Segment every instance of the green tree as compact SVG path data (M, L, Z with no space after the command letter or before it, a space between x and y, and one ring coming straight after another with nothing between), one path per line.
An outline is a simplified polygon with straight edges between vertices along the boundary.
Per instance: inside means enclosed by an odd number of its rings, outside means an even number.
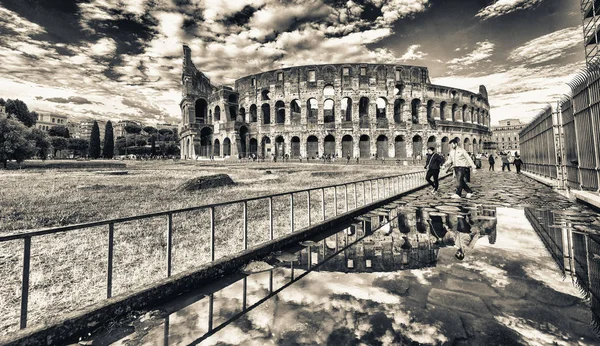
M156 140L155 135L153 135L150 137L151 151L151 155L156 155Z
M92 159L96 159L100 157L101 152L99 127L96 121L94 121L92 128L92 129L89 142L89 155Z
M89 141L85 139L71 138L69 140L68 138L69 143L68 145L68 149L73 150L75 155L82 155L86 152L87 152L89 145Z
M47 157L50 150L51 146L49 139L47 135L43 130L36 128L31 128L27 137L31 141L35 144L36 149L35 153L40 159L45 160Z
M124 129L125 129L126 133L131 134L139 134L142 130L142 129L139 125L133 124L129 124L127 125L126 125Z
M144 132L146 132L146 133L151 135L152 134L156 133L157 131L157 129L151 126L146 126L144 127L143 128Z
M106 122L105 131L103 150L103 157L107 159L112 159L114 155L114 138L113 127L111 121Z
M147 143L146 139L140 136L137 136L135 140L135 145L138 146L142 147L147 145Z
M54 137L50 137L50 144L52 145L53 151L53 156L56 156L58 150L60 152L63 150L67 149L69 145L69 141L68 139L61 136L52 136Z
M62 125L55 125L48 130L48 135L52 137L57 137L70 138L70 135L69 131L67 127Z
M6 103L6 101L2 98L0 98L0 106L4 106Z
M33 112L33 114L29 112L27 105L22 101L17 99L15 100L7 99L5 106L6 113L9 114L9 117L14 117L20 121L28 127L32 127L36 123L37 119L37 113Z
M21 122L7 117L3 115L0 115L0 161L6 169L8 160L15 160L20 163L36 154L35 142L28 139L28 135L30 134L30 130Z

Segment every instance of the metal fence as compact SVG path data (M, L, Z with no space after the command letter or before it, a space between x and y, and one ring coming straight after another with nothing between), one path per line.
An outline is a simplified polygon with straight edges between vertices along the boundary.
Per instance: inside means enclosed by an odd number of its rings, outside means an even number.
M21 293L20 328L26 328L30 287L30 276L33 240L49 236L84 230L90 235L104 234L108 243L106 255L106 298L113 296L113 280L115 249L115 238L119 232L127 231L132 222L143 223L136 235L141 236L150 233L164 234L166 238L163 273L161 277L169 277L174 273L173 262L173 250L176 246L177 233L192 229L196 233L202 233L204 238L194 242L192 247L209 250L204 254L200 253L194 254L193 265L197 266L225 256L236 254L249 248L310 226L371 203L426 185L424 171L420 171L385 177L332 185L227 202L153 213L135 216L39 230L0 236L0 243L19 241L23 242ZM189 268L181 268L179 272Z
M551 106L548 106L528 125L520 131L519 135L521 152L521 157L524 163L524 169L529 172L554 179L558 178L558 168L557 153L555 137L554 114Z

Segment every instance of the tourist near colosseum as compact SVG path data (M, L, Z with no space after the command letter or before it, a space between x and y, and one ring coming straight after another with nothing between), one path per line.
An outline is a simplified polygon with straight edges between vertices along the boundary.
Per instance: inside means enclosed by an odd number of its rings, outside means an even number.
M466 150L475 153L484 152L483 144L490 139L490 106L485 86L480 86L478 93L432 84L426 67L385 64L342 64L295 66L246 76L236 80L234 87L213 85L208 77L193 65L190 47L184 46L182 85L180 143L182 159L192 159L206 157L247 157L253 154L269 159L274 157L311 158L325 155L366 159L372 158L404 160L424 157L427 147L434 146L445 155L449 152L448 142L457 136Z

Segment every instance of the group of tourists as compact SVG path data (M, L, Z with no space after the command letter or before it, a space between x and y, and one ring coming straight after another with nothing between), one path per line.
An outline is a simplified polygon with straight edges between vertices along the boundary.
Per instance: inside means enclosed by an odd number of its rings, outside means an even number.
M441 154L436 152L434 146L427 149L425 168L427 170L426 177L427 182L431 185L432 189L431 193L436 194L439 189L439 177L440 171L447 172L453 171L456 183L456 191L449 198L458 199L462 198L463 191L466 193L465 198L472 198L473 192L469 185L471 173L475 173L477 168L481 168L480 160L459 146L459 139L454 139L449 142L451 150L446 158ZM501 152L499 155L502 162L502 171L506 170L511 171L510 167L511 163L515 165L517 173L520 173L523 162L518 154L514 156L509 152ZM488 160L490 167L489 171L494 171L495 158L494 154L490 154Z

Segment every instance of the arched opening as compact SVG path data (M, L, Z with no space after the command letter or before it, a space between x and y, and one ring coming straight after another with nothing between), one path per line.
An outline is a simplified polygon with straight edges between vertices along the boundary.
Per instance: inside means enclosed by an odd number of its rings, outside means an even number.
M212 136L213 134L212 129L208 128L209 127L205 127L201 129L200 134L200 153L196 153L196 154L201 156L206 157L210 156L212 152Z
M462 109L461 120L462 122L466 122L467 116L467 110L468 106L467 105L463 105Z
M436 148L437 149L436 137L434 136L430 136L427 141L427 148L432 147Z
M457 120L457 114L456 114L458 109L458 105L457 104L453 104L452 107L452 121L456 122Z
M379 135L376 141L376 154L378 158L387 158L389 157L389 153L388 138L384 135Z
M403 92L405 87L404 84L396 84L394 89L394 93L397 97L398 96L402 95Z
M225 138L223 142L223 156L231 156L231 142L229 138Z
M270 105L266 103L261 106L263 120L262 124L263 124L267 125L271 123L270 116Z
M480 122L480 109L477 109L476 111L476 115L475 120L478 125Z
M405 99L396 99L394 103L394 121L397 125L403 121L403 115L405 103Z
M427 121L430 123L434 122L434 118L433 113L434 102L433 100L429 100L427 103ZM441 108L441 104L440 107L440 117L442 113ZM445 104L444 105L445 107ZM443 118L442 119L443 121Z
M221 111L219 106L216 106L214 110L214 121L220 121L220 115Z
M285 123L285 105L283 101L277 101L275 105L276 111L276 124L281 124Z
M344 97L342 100L341 105L341 109L342 117L343 121L347 121L348 122L352 121L352 101L349 97Z
M285 152L285 141L283 137L281 136L277 136L275 139L275 155L276 157L280 157L284 156Z
M387 100L383 97L379 97L376 101L376 119L385 119L386 117Z
M359 141L359 146L360 158L370 158L370 137L367 135L361 135Z
M474 154L478 154L479 152L479 148L477 144L478 144L477 140L475 139L473 139L472 144L472 150Z
M215 139L214 141L213 154L216 157L220 157L221 155L221 147L219 139Z
M306 145L307 153L307 157L317 158L319 156L318 149L318 138L315 136L309 136L307 139Z
M418 99L413 99L411 103L411 109L412 123L415 124L419 124L419 111L421 103L422 102Z
M195 103L195 119L190 119L190 123L204 124L207 120L208 105L206 100L202 99L198 99Z
M258 142L256 138L251 138L249 142L249 154L258 156Z
M335 90L333 86L329 84L330 85L326 85L323 90L323 95L327 97L335 96Z
M327 135L324 139L324 154L327 155L331 155L331 156L335 155L335 137L332 135Z
M404 137L400 135L399 135L395 137L395 146L394 144L395 150L395 157L398 159L402 159L406 158L406 143Z
M253 103L250 107L250 122L257 122L257 106L254 104Z
M237 116L237 106L230 106L229 109L230 119L234 119L238 121L239 121L238 117ZM227 116L226 119L224 120L227 120Z
M334 123L335 121L335 116L334 118L335 111L334 106L334 102L332 99L328 99L324 101L324 123Z
M421 136L417 135L415 135L412 140L413 142L413 158L415 158L419 156L422 156L423 148L423 141Z
M270 158L270 157L272 150L271 145L271 141L269 137L266 136L262 138L261 144L262 148L262 152L261 153L263 158Z
M475 109L474 107L471 107L471 110L467 117L467 119L469 122L473 122L474 121L474 117Z
M291 158L298 158L301 156L300 145L300 138L296 136L295 136L291 138Z
M307 119L308 123L317 123L318 113L318 103L316 99L312 98L307 101Z
M472 150L469 138L465 138L464 140L464 144L463 147L467 152L471 152Z
M239 130L240 144L240 153L239 153L242 157L246 157L248 153L247 152L247 143L249 135L248 136L249 129L245 126L241 126Z
M296 99L290 102L290 115L291 119L290 119L292 124L300 124L301 122L301 108L300 101Z
M352 159L354 157L353 146L353 137L350 135L345 135L342 139L342 155L345 157L349 155Z
M246 119L246 111L244 107L241 107L239 110L239 121L244 122L248 122L248 119Z
M236 103L238 102L238 98L237 95L233 94L230 94L228 97L228 101L231 103Z
M361 97L359 103L359 118L364 118L368 119L368 113L369 103L369 99L366 97Z
M449 138L445 136L445 137L442 138L441 152L445 158L448 155L449 151Z
M269 95L270 91L266 89L265 89L261 91L261 99L262 101L266 101L270 100L270 99Z

